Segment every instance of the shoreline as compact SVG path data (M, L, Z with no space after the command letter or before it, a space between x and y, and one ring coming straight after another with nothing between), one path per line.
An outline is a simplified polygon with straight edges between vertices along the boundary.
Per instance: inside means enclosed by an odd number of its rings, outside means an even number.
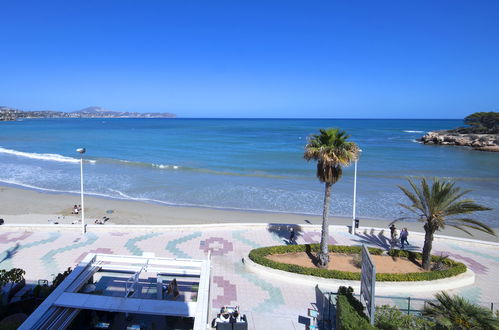
M314 215L248 210L237 210L202 207L169 206L164 204L90 196L85 196L85 224L93 224L96 219L109 218L108 224L123 225L185 225L208 224L239 223L311 224L318 225L322 224L322 216ZM0 184L0 218L3 218L6 224L45 224L56 222L63 224L71 224L78 221L82 216L71 214L74 204L80 204L80 199L78 195L56 192L43 192L32 189L23 189L9 185ZM448 226L446 229L438 232L436 234L482 240L486 241L499 242L499 237L472 230L473 236L468 235L457 229ZM360 227L370 227L387 228L392 220L360 217ZM399 229L406 227L411 231L424 232L421 222L400 221L395 225ZM352 218L330 215L328 224L349 226L352 222ZM499 228L494 229L499 235Z

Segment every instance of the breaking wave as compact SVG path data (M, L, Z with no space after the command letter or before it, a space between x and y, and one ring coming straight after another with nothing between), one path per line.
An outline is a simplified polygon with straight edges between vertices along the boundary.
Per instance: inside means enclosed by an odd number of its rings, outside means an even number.
M69 163L76 163L80 162L80 159L76 158L69 157L57 154L45 153L34 153L24 152L6 148L0 147L0 153L7 154L27 158L39 160L50 161ZM95 160L85 160L86 162L95 163Z

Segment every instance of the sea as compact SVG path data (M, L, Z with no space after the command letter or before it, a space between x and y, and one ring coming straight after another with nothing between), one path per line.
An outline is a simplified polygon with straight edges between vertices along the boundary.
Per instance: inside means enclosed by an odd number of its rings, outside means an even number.
M440 177L454 180L458 186L472 191L466 196L495 210L477 213L475 218L495 227L499 226L499 153L481 152L464 147L423 145L417 140L428 131L453 128L464 124L461 120L303 119L161 119L116 118L104 119L65 119L29 119L20 121L0 122L0 184L12 185L50 193L67 193L78 194L80 190L80 154L76 152L76 148L86 148L83 165L85 193L89 195L170 205L320 215L322 211L324 187L315 176L316 164L303 159L304 148L308 137L323 128L336 127L347 131L351 140L360 146L362 153L357 165L357 214L359 218L380 218L394 220L408 215L398 203L409 203L398 186L408 186L407 178ZM354 185L354 164L344 169L343 178L332 187L331 215L351 217Z

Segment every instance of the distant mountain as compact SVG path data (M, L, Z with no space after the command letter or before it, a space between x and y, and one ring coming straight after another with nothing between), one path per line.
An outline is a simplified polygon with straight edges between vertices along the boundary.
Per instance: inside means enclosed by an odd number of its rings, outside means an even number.
M42 111L25 111L4 106L0 106L0 121L11 120L17 120L23 118L175 118L177 115L170 113L149 113L127 112L120 112L108 110L97 106L88 107L77 111L69 112L63 112L46 110Z
M120 113L122 112L118 112L105 109L102 108L97 106L90 106L77 111L72 112L74 113L83 114L98 114L105 115L103 114L115 115Z
M91 106L71 113L81 116L79 117L110 117L133 118L175 118L177 115L170 113L149 113L127 112L122 112L114 111L106 109L96 106Z

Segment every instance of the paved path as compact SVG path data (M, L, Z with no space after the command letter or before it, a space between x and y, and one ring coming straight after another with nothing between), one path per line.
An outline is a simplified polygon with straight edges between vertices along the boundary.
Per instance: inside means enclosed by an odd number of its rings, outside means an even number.
M26 279L31 282L40 279L51 280L55 274L75 265L89 253L107 253L131 255L140 255L144 252L153 252L159 257L190 258L205 258L211 250L213 268L212 273L213 281L212 302L214 309L224 305L240 305L242 312L248 314L250 329L303 329L306 318L307 309L313 307L317 300L318 295L314 287L293 284L268 277L263 277L247 271L241 261L252 248L272 245L285 244L288 232L275 227L269 229L264 226L253 228L243 228L229 225L222 228L204 228L197 230L138 231L122 230L99 231L89 232L84 236L74 231L17 231L4 227L0 233L0 269L16 267L26 270ZM476 273L476 283L472 286L450 291L461 295L472 301L490 306L491 301L499 307L499 246L486 245L443 239L439 239L434 242L434 254L442 253L464 263ZM389 248L388 233L364 231L354 237L348 233L331 228L330 242L335 244L358 245L363 243L378 247ZM320 239L319 229L305 230L297 239L297 243L317 243ZM423 236L411 235L409 240L413 249L420 250L423 242ZM429 298L432 294L416 294L411 297ZM384 301L382 303L403 304L399 301ZM404 292L400 292L400 296L407 296Z

